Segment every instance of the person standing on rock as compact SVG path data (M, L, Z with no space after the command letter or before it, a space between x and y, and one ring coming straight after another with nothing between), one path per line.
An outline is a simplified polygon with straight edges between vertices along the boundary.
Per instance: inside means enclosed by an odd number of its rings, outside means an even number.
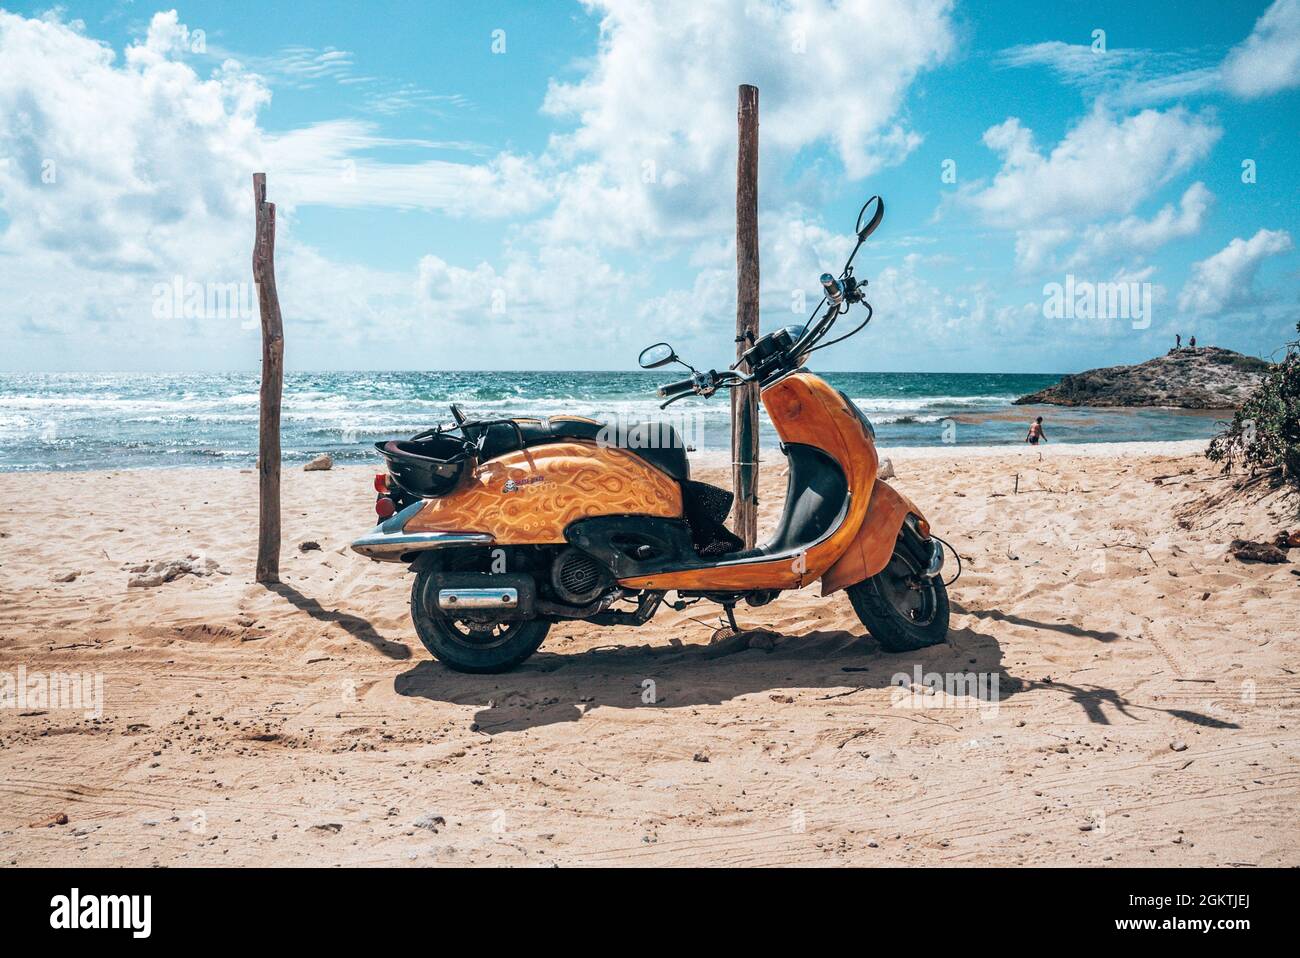
M1189 346L1194 349L1196 346L1196 336L1192 335L1189 341Z
M1030 426L1025 441L1032 445L1037 445L1040 440L1047 442L1043 426L1043 416L1038 416L1035 421Z
M1176 349L1181 349L1181 335L1179 332L1176 336Z

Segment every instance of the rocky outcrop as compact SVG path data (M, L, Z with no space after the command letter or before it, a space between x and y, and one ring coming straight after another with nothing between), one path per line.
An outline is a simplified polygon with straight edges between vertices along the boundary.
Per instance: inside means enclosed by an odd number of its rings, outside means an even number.
M1217 347L1180 348L1138 365L1101 368L1064 376L1059 384L1015 400L1016 404L1049 404L1071 406L1159 406L1195 409L1231 409L1239 407L1258 385L1270 364L1266 361Z

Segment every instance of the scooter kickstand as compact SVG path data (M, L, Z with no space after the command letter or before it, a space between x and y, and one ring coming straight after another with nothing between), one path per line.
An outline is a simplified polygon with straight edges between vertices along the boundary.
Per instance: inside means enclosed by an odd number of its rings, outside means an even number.
M739 634L740 630L736 621L734 614L734 604L725 604L724 609L729 625L733 635Z

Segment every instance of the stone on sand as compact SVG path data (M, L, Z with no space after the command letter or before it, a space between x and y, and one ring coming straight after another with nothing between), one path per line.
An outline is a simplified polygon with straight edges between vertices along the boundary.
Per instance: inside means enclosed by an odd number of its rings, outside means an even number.
M1283 550L1272 544L1240 539L1233 539L1228 550L1232 556L1243 562L1284 563L1288 561L1288 557Z
M219 562L210 558L200 558L196 556L190 556L183 559L161 560L153 563L134 566L130 570L132 574L128 581L128 587L143 588L156 587L187 574L202 577L209 576L219 571Z

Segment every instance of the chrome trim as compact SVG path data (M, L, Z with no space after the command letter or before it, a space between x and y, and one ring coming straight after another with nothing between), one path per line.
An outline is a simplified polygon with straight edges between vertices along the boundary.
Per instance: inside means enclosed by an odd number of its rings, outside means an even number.
M475 610L491 609L493 610L518 608L518 589L511 587L500 588L456 588L439 590L437 596L438 607L445 611L468 609Z
M489 545L494 541L491 535L480 533L454 532L431 532L409 533L398 531L388 532L382 523L350 545L352 550L363 556L382 561L402 561L403 556L412 553L457 546L476 545Z
M936 539L931 539L932 552L932 556L926 569L922 574L922 578L932 579L939 575L944 566L945 558L943 545Z

